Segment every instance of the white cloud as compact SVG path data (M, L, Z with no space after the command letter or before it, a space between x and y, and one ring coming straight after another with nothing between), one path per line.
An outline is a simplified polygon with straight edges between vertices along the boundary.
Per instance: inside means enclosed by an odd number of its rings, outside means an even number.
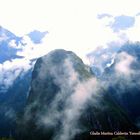
M37 126L42 126L46 128L50 126L54 126L56 127L59 121L63 118L61 127L56 133L54 136L53 140L59 139L62 140L68 140L73 138L77 132L82 131L80 126L78 123L78 121L83 112L83 111L86 107L87 103L89 103L90 100L96 106L98 106L98 103L102 95L97 93L99 93L100 86L98 80L94 77L87 77L81 80L79 77L81 76L75 69L73 65L73 62L71 62L71 58L66 58L64 62L62 62L63 64L58 65L54 65L48 57L44 57L38 76L36 80L40 80L43 81L45 77L43 76L46 75L52 75L53 77L53 83L57 85L60 89L58 93L54 97L51 103L46 106L44 104L44 112L43 114L39 112L37 114L37 118L36 122ZM35 105L40 103L37 96L37 100L28 106L27 111L25 114L25 119L29 120L31 116L30 112L32 108ZM39 90L37 86L32 85L33 90L36 89L36 91ZM61 110L59 109L60 105L60 103L63 104ZM47 63L48 66L46 70L46 65L43 64ZM85 66L82 70L86 70ZM49 68L48 72L47 70L48 68ZM34 79L33 82L35 82Z
M11 61L6 61L2 64L0 64L0 86L1 86L0 90L1 92L5 92L9 87L13 85L13 83L20 74L20 76L24 75L24 73L28 71L31 67L30 61L25 59L15 59Z
M18 46L16 44L16 40L12 40L9 42L9 46L13 48L18 48Z
M131 67L132 62L136 61L135 60L135 58L128 54L124 52L123 52L119 54L118 57L119 61L118 59L119 62L115 65L115 69L117 74L120 73L118 74L123 74L127 76L131 76L129 75L132 74L134 72L132 68Z
M23 35L28 33L34 29L42 31L49 31L48 37L44 46L46 46L47 52L54 49L58 48L62 48L67 50L71 50L77 53L81 57L85 60L85 55L96 47L102 45L103 47L107 43L114 40L120 40L119 36L113 33L111 29L104 26L108 21L107 20L109 19L105 18L102 25L97 18L97 14L107 13L111 15L116 16L123 14L125 15L132 16L136 15L139 11L140 7L140 2L136 0L122 0L124 1L118 0L113 0L115 1L110 0L104 1L100 0L96 1L91 0L85 1L87 0L58 0L60 1L54 0L35 0L37 1L29 0L11 0L13 1L5 0L0 0L1 5L0 12L0 17L1 25L15 33L19 35Z
M110 0L104 1L99 0L95 2L96 1L90 0L87 1L83 0L70 0L72 1L64 0L54 0L50 1L46 0L35 0L37 1L29 0L15 0L11 1L5 0L0 0L1 5L0 12L0 17L1 25L15 33L20 36L24 35L23 42L27 43L23 47L20 43L17 47L13 39L9 44L11 47L18 48L22 49L22 51L18 51L16 55L24 56L28 60L36 58L46 54L51 50L63 48L64 49L74 51L77 55L81 57L86 64L89 64L89 60L86 58L86 54L94 50L99 46L106 48L110 42L114 41L118 43L119 46L128 40L136 41L140 40L140 34L139 30L140 26L140 16L136 16L140 8L137 0L133 0L127 1L128 0L120 1L114 1ZM135 17L135 25L125 31L119 31L118 33L114 33L112 29L108 25L109 23L114 21L114 16L125 15ZM45 36L40 44L35 44L31 41L29 37L25 35L34 30L46 31L50 32ZM107 13L113 16L103 18L100 20L98 19L98 15L103 13ZM7 61L3 66L6 68L9 62L8 66L10 70L11 62ZM7 39L3 34L0 38L0 40ZM103 57L107 57L104 54ZM19 62L19 67L21 67Z
M19 51L18 50L17 55L22 56L27 59L28 59L28 60L37 58L47 54L47 53L53 49L49 48L48 48L46 43L47 41L47 36L42 39L42 43L36 44L34 44L28 36L24 36L22 42L22 43L26 44L23 46L20 44L21 51Z

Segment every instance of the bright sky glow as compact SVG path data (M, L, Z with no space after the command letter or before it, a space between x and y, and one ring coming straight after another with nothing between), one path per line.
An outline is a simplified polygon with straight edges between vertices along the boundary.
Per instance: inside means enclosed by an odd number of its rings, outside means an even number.
M16 34L17 35L22 36L34 30L44 31L48 31L49 33L41 45L44 46L44 51L47 52L54 49L61 48L68 50L72 50L84 59L85 55L89 52L93 50L98 46L106 46L107 43L114 41L123 42L123 35L127 36L127 38L133 41L140 41L140 16L136 16L140 11L140 0L0 0L0 25ZM131 16L135 18L134 26L124 31L115 32L107 25L111 22L113 22L116 16L120 16L122 15ZM98 15L105 13L113 16L111 17L106 17L98 20ZM42 50L37 52L39 53L43 52Z

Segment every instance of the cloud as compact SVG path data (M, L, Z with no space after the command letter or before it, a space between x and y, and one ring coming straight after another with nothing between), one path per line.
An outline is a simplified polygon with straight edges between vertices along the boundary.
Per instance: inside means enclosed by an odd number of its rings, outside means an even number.
M35 31L34 33L33 31L31 36L39 34L40 38L39 37L40 42L37 43L37 45L33 43L29 37L27 35L23 37L18 37L6 29L5 29L1 27L0 30L0 53L1 51L0 60L0 92L1 92L5 93L13 84L17 77L23 76L27 71L33 67L34 62L32 62L32 59L36 59L47 53L44 49L47 46L42 46L43 39L46 39L45 36L47 32L43 32Z
M96 78L94 77L86 78L82 80L79 74L75 69L72 61L68 57L63 63L61 67L56 63L56 65L50 65L53 63L49 63L53 60L47 61L44 58L37 79L42 81L46 80L45 79L44 75L48 75L47 77L49 77L46 67L45 62L49 67L49 74L53 76L53 80L54 84L58 85L60 89L60 90L53 98L52 96L53 99L50 104L47 104L48 100L43 106L43 114L40 112L37 113L37 119L35 122L38 127L38 128L43 127L47 132L47 128L51 127L55 127L60 123L61 126L57 132L56 130L53 139L54 140L58 139L62 140L71 139L77 134L82 131L86 129L87 128L81 128L81 125L79 124L79 120L83 112L86 107L86 104L90 102L92 99L92 102L95 106L98 105L100 94L98 94L99 88L99 84ZM32 114L30 114L33 107L39 104L39 98L37 98L36 101L29 105L25 113L25 120L31 119ZM38 91L36 86L33 83L32 88L37 91ZM86 68L82 69L85 71ZM50 94L52 93L47 93Z
M93 95L96 96L97 96L97 87L98 83L96 79L97 78L92 78L86 81L81 82L79 79L79 75L78 74L74 69L72 63L68 60L66 60L64 64L67 70L65 71L68 72L68 79L65 80L68 80L68 85L69 83L70 88L74 87L74 91L66 100L66 107L65 107L63 112L64 116L62 127L60 131L61 132L55 135L57 135L55 139L62 139L60 140L70 139L74 137L75 135L76 134L82 131L80 127L78 125L78 120L80 117L82 113L82 110L86 107L86 103L91 99ZM61 87L65 84L63 82L62 80ZM65 89L60 89L63 90L62 93L64 92L65 95ZM92 100L95 103L98 101ZM63 95L61 95L62 97L63 99ZM55 103L56 102L52 103L55 104ZM94 88L94 92L93 90Z
M134 57L130 55L125 52L122 52L118 54L118 61L116 65L115 66L116 73L124 74L124 75L128 76L134 72L131 67L131 65L135 60L135 58Z
M140 12L136 14L136 16L140 16Z
M46 39L46 36L45 36L48 32L35 31L31 32L31 34L23 36L24 37L19 37L12 33L8 30L2 27L0 27L0 53L1 51L0 60L0 92L4 92L5 93L13 84L17 77L23 76L28 70L32 68L34 63L33 60L35 60L40 57L46 54L47 52L48 51L43 51L45 50L43 49L47 47L43 44ZM38 42L36 42L34 43L33 40ZM36 39L37 37L38 39L38 40ZM31 39L32 37L32 41Z
M42 56L47 54L51 48L48 48L46 43L47 41L47 36L43 36L45 37L41 40L43 42L38 43L34 43L28 35L25 35L22 40L22 42L24 45L25 46L21 45L20 48L22 49L18 51L17 54L19 56L25 57L24 58L29 60L36 59Z
M17 118L16 113L14 109L5 107L5 111L6 109L4 116L5 114L5 117L12 120L12 121L16 121L14 120Z
M115 55L122 45L129 41L135 42L139 40L140 40L140 34L138 28L139 28L140 18L134 14L133 16L123 15L116 15L118 16L112 14L112 16L108 16L108 13L103 13L103 14L99 14L99 18L101 26L105 26L106 28L106 33L108 33L111 29L114 33L109 34L109 37L111 37L111 39L105 42L103 43L105 44L94 48L94 50L87 54L88 60L90 61L90 65L92 65L92 67L96 67L94 69L94 71L97 71L97 73L103 73L106 66L109 66L113 60L113 59L115 56ZM101 19L100 16L101 15Z
M31 61L24 59L15 59L10 61L6 61L2 64L0 64L0 92L6 92L9 87L13 85L14 82L18 76L23 76L25 72L26 72L32 67L32 63L29 62Z
M100 19L107 17L109 18L113 16L112 15L105 13L104 14L100 14L97 16L99 20Z
M113 64L110 67L106 68L106 69L101 78L102 85L104 85L104 88L108 89L113 95L113 96L117 97L118 101L120 102L122 101L122 97L127 96L130 94L133 94L133 96L135 92L131 92L135 89L136 91L137 89L140 85L140 81L138 77L140 76L138 70L139 72L139 65L136 47L135 45L137 44L126 44L126 45L123 52L123 48L122 51L117 53L113 60ZM134 51L133 53L131 50L131 49ZM134 48L134 49L132 48L133 46ZM138 45L137 47L139 47Z
M123 43L124 42L120 42L119 41L115 42L110 42L107 47L103 47L103 46L98 47L93 51L88 54L87 55L88 59L90 63L90 65L93 71L93 73L97 74L96 76L102 75L106 67L107 67L113 64L114 60L114 59L116 56L116 55L120 48Z
M77 0L76 2L73 0L69 1L61 0L59 2L56 0L49 1L43 0L37 0L34 2L33 0L27 1L28 0L20 1L16 0L10 1L6 0L1 2L2 7L0 10L0 20L2 25L20 36L21 36L35 30L35 29L41 31L41 32L45 31L49 31L48 37L46 43L42 43L47 47L43 50L46 52L46 49L50 51L56 49L62 48L66 50L70 50L75 52L79 56L87 63L86 54L93 50L98 46L107 46L108 43L112 41L121 40L117 33L116 35L110 28L105 26L110 22L114 23L113 22L114 18L102 18L103 22L99 21L97 15L102 17L104 13L117 17L123 14L132 17L139 12L139 5L137 0L130 0L129 2L125 0L123 1L113 1L109 0L105 1L100 0L96 1L89 0L88 2L83 0ZM9 9L10 12L2 12L6 9ZM116 22L112 25L115 29ZM125 6L119 6L123 4ZM26 11L25 9L26 6Z
M19 49L19 47L16 43L16 40L12 39L14 40L11 40L8 44L8 46L14 48Z
M30 49L26 49L21 55L25 55L26 52L28 57L36 56L38 52L40 57L41 56L50 51L56 49L62 48L66 50L70 50L76 53L80 57L81 57L86 64L90 64L86 56L87 54L95 49L99 46L107 47L110 42L124 42L123 36L127 30L131 28L123 29L131 25L135 16L139 11L138 3L134 0L119 2L121 1L115 1L108 0L106 3L100 0L96 1L89 0L88 2L83 1L79 1L79 0L75 2L74 0L68 1L61 0L58 2L55 0L51 1L41 0L42 1L36 0L36 2L31 0L30 2L26 0L22 1L13 0L12 2L7 1L2 1L2 6L7 8L7 3L12 6L8 7L10 13L6 13L0 12L3 16L0 16L1 24L15 33L21 36L26 35L30 32L35 30L41 33L42 32L47 31L50 33L43 39L41 44L35 44L41 46L45 46L38 48L34 49L34 45L30 40L28 46ZM31 53L31 46L33 48L34 54ZM125 5L125 10L119 5ZM131 35L135 36L135 32L133 30ZM118 29L119 33L113 32ZM126 35L127 41L130 37ZM131 6L135 4L135 8ZM123 19L123 23L119 20ZM32 35L32 39L36 40ZM5 18L2 18L5 13ZM56 5L53 4L56 3ZM138 33L138 27L137 30ZM39 40L36 41L39 42Z

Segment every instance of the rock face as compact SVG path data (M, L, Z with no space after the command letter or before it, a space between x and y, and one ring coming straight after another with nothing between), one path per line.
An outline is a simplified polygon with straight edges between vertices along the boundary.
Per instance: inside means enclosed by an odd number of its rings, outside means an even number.
M27 72L22 76L18 76L11 87L5 92L7 93L2 93L0 92L0 126L0 136L2 137L6 136L5 137L10 135L15 136L16 123L17 115L18 113L23 111L23 107L24 108L26 103L28 90L30 85L31 75L31 70Z
M124 131L136 129L128 118L124 111L116 104L105 90L101 87L100 82L96 79L87 66L83 64L82 60L72 52L63 50L54 50L47 55L43 57L38 59L35 65L32 75L31 87L26 107L22 118L20 118L18 126L18 135L20 140L71 140L75 139L77 140L88 139L90 131L96 130L101 131Z
M140 103L140 71L139 73L140 67L140 43L128 43L121 47L120 51L118 52L114 61L114 64L110 67L106 69L104 74L103 77L106 83L108 83L109 87L108 90L111 95L117 102L123 108L127 111L129 115L137 125L139 128L140 126L140 108L139 110Z
M31 60L27 59L25 60L24 56L20 56L22 55L20 53L24 51L24 48L28 47L28 44L24 38L27 35L20 37L18 36L6 29L0 26L0 137L9 137L9 135L14 136L15 136L16 123L17 115L21 112L22 112L25 105L27 99L27 95L29 90L32 72L33 65L37 58L35 58ZM46 34L48 32L43 32L35 31L28 34L32 42L39 44L43 38Z

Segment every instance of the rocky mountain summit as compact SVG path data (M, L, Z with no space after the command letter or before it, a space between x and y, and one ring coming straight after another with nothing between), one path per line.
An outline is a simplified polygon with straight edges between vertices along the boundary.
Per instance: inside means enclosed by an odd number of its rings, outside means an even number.
M72 52L63 50L55 50L44 56L38 59L36 63L32 74L31 87L23 115L19 120L18 125L18 135L21 140L57 140L55 139L64 140L81 140L88 139L90 131L125 131L134 130L135 128L131 121L128 117L126 113L118 106L109 94L104 89L100 83L96 78L90 71L89 67L84 64L81 59Z

